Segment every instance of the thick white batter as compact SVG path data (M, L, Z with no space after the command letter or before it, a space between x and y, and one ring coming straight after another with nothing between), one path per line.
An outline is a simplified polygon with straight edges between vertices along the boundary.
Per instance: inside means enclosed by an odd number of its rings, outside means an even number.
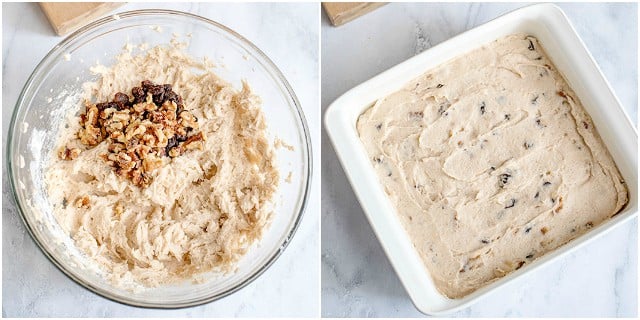
M106 153L107 145L104 141L94 148L81 145L74 134L79 130L78 117L73 117L61 134L59 148L71 144L84 150L73 160L60 160L54 150L45 173L49 196L57 220L75 241L76 245L99 264L116 284L139 283L147 287L192 278L196 274L212 270L224 272L233 270L235 263L261 234L270 220L273 196L278 186L278 174L273 147L266 138L266 125L260 106L260 99L252 93L247 84L239 91L215 75L208 64L193 59L183 52L184 45L174 41L171 46L157 46L142 54L132 55L130 50L123 52L112 67L99 66L91 69L100 75L100 80L86 85L87 97L99 102L112 100L115 92L129 92L143 80L148 79L156 83L173 85L173 90L183 97L185 108L198 118L200 130L206 137L202 150L192 150L178 157L164 159L165 165L154 171L154 181L146 188L137 187L129 180L118 176L100 155Z
M437 67L410 83L403 89L379 101L358 118L357 129L387 194L396 208L402 222L439 290L448 297L459 298L524 265L573 239L617 213L627 202L627 189L613 161L577 97L547 57L536 38L522 34L514 34L500 39Z

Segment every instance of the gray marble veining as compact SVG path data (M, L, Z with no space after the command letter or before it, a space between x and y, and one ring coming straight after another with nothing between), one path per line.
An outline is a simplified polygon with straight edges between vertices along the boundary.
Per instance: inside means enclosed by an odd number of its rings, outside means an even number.
M488 296L472 306L452 315L464 317L481 316L637 316L637 218L564 258ZM527 4L521 3L392 3L338 28L331 27L325 15L322 21L322 110L344 92L410 57L460 33ZM413 306L381 248L353 193L324 130L322 136L322 315L328 317L413 317L423 316ZM600 67L631 118L637 124L638 75L637 70L637 3L606 4L600 3L583 4L563 3L560 4Z
M319 236L319 195L320 171L316 167L307 211L293 240L279 259L261 276L248 286L228 297L202 306L177 310L157 310L128 307L102 298L81 287L63 275L39 250L26 231L20 219L10 191L4 162L9 121L20 91L31 72L48 51L63 38L54 35L44 16L36 3L3 4L3 102L2 118L3 136L3 185L2 200L3 250L2 317L40 317L45 316L68 317L133 317L142 316L165 317L220 316L224 317L247 316L315 316L319 315L320 273ZM318 83L319 79L318 67L319 5L314 3L294 4L273 3L249 4L166 3L160 4L130 3L120 8L116 12L145 8L163 8L191 12L221 22L246 37L267 54L282 71L298 96L306 115L314 148L319 146L320 119ZM314 155L314 163L319 165L320 155L318 151Z

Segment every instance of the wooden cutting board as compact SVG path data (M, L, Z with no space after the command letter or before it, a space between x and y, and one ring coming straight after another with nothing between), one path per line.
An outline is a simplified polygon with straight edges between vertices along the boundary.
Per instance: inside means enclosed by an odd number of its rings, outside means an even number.
M57 35L64 35L75 30L88 23L125 4L122 2L75 2L71 3L67 2L40 2L40 6L47 17Z
M339 26L353 20L386 4L385 2L323 2L322 5L333 26Z

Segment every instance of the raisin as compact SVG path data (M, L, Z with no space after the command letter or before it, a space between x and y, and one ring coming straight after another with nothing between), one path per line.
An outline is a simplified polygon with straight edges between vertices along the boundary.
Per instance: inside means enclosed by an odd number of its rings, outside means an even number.
M435 87L437 88L441 88L445 85L442 84L439 84Z
M535 193L534 198L538 198L539 196L539 192L536 192L536 195Z
M153 86L155 85L149 80L145 80L141 82L141 86L145 89L146 89L145 91L149 89L152 85Z
M534 105L538 104L537 103L537 101L539 97L539 95L537 95L531 100L531 104Z
M485 102L482 102L480 106L480 110L481 114L485 114L485 106L486 108Z
M509 114L505 114L504 116L505 120L510 120L511 119L511 115Z
M124 93L119 92L117 93L116 93L114 98L113 101L114 102L118 103L129 104L129 99L128 95Z
M510 199L508 204L505 206L505 210L506 209L514 207L516 202L517 202L517 200L512 198L513 199Z
M511 177L511 175L506 173L499 175L499 181L498 183L501 188L505 188L504 187L508 182Z
M490 242L487 240L483 239L480 241L484 244L488 244Z
M493 166L491 166L490 169L490 171L494 171L497 169Z
M165 148L165 153L168 154L170 149L171 150L174 147L178 145L178 142L175 136L169 138L167 144Z
M535 48L532 41L530 39L529 42L528 50L533 51L535 50Z
M530 255L529 253L526 257L526 259L530 259L534 257L534 255L532 252Z
M124 109L125 108L124 104L116 102L108 102L107 105L108 108L114 108L119 111Z
M527 150L531 148L531 147L534 145L525 141L523 145L526 150L527 148Z
M517 264L519 265L514 269L516 270L520 269L525 263L525 261L521 261Z
M66 209L68 204L68 201L66 197L63 197L62 203L63 209Z
M181 104L182 104L182 99L176 93L172 91L167 91L169 92L165 92L165 99L172 102L176 103L176 105Z
M532 227L529 227L525 228L525 233L529 233L531 231Z
M146 95L145 91L140 87L134 87L132 90L132 94L134 97L134 103L141 103L141 102L145 101Z
M377 130L381 130L382 124L378 124L375 126Z
M589 129L589 126L587 122L583 121L582 123L584 128L587 129Z
M591 229L594 225L593 222L589 221L591 222L587 222L585 225L585 226L587 229Z
M153 86L149 86L148 92L152 94L153 100L156 105L162 105L162 104L165 100L164 95L165 97L165 91L163 86L161 85L151 85Z
M176 134L175 136L177 140L177 141L182 142L186 141L187 140L187 136L185 135L178 135Z
M543 186L546 186L551 185L551 182L545 181L543 184Z

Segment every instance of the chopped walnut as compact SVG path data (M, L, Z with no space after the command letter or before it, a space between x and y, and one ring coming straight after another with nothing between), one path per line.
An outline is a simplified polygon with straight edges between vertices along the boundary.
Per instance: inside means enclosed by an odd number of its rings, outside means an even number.
M78 148L71 148L65 147L64 149L60 151L59 156L61 159L66 160L73 160L77 158L81 152L82 151Z
M78 208L89 209L91 206L89 197L85 195L86 196L78 197L75 202L75 206Z
M130 180L138 187L146 187L153 181L150 173L164 165L163 157L177 157L190 150L202 150L205 137L198 129L198 119L190 112L185 110L182 98L172 90L171 85L156 85L146 79L140 86L132 88L132 97L120 92L116 93L113 101L86 105L86 112L80 116L82 127L77 134L78 139L86 146L93 147L106 140L108 153L100 156L112 167L117 174ZM60 158L64 160L72 160L80 154L80 149L66 149L60 152Z

